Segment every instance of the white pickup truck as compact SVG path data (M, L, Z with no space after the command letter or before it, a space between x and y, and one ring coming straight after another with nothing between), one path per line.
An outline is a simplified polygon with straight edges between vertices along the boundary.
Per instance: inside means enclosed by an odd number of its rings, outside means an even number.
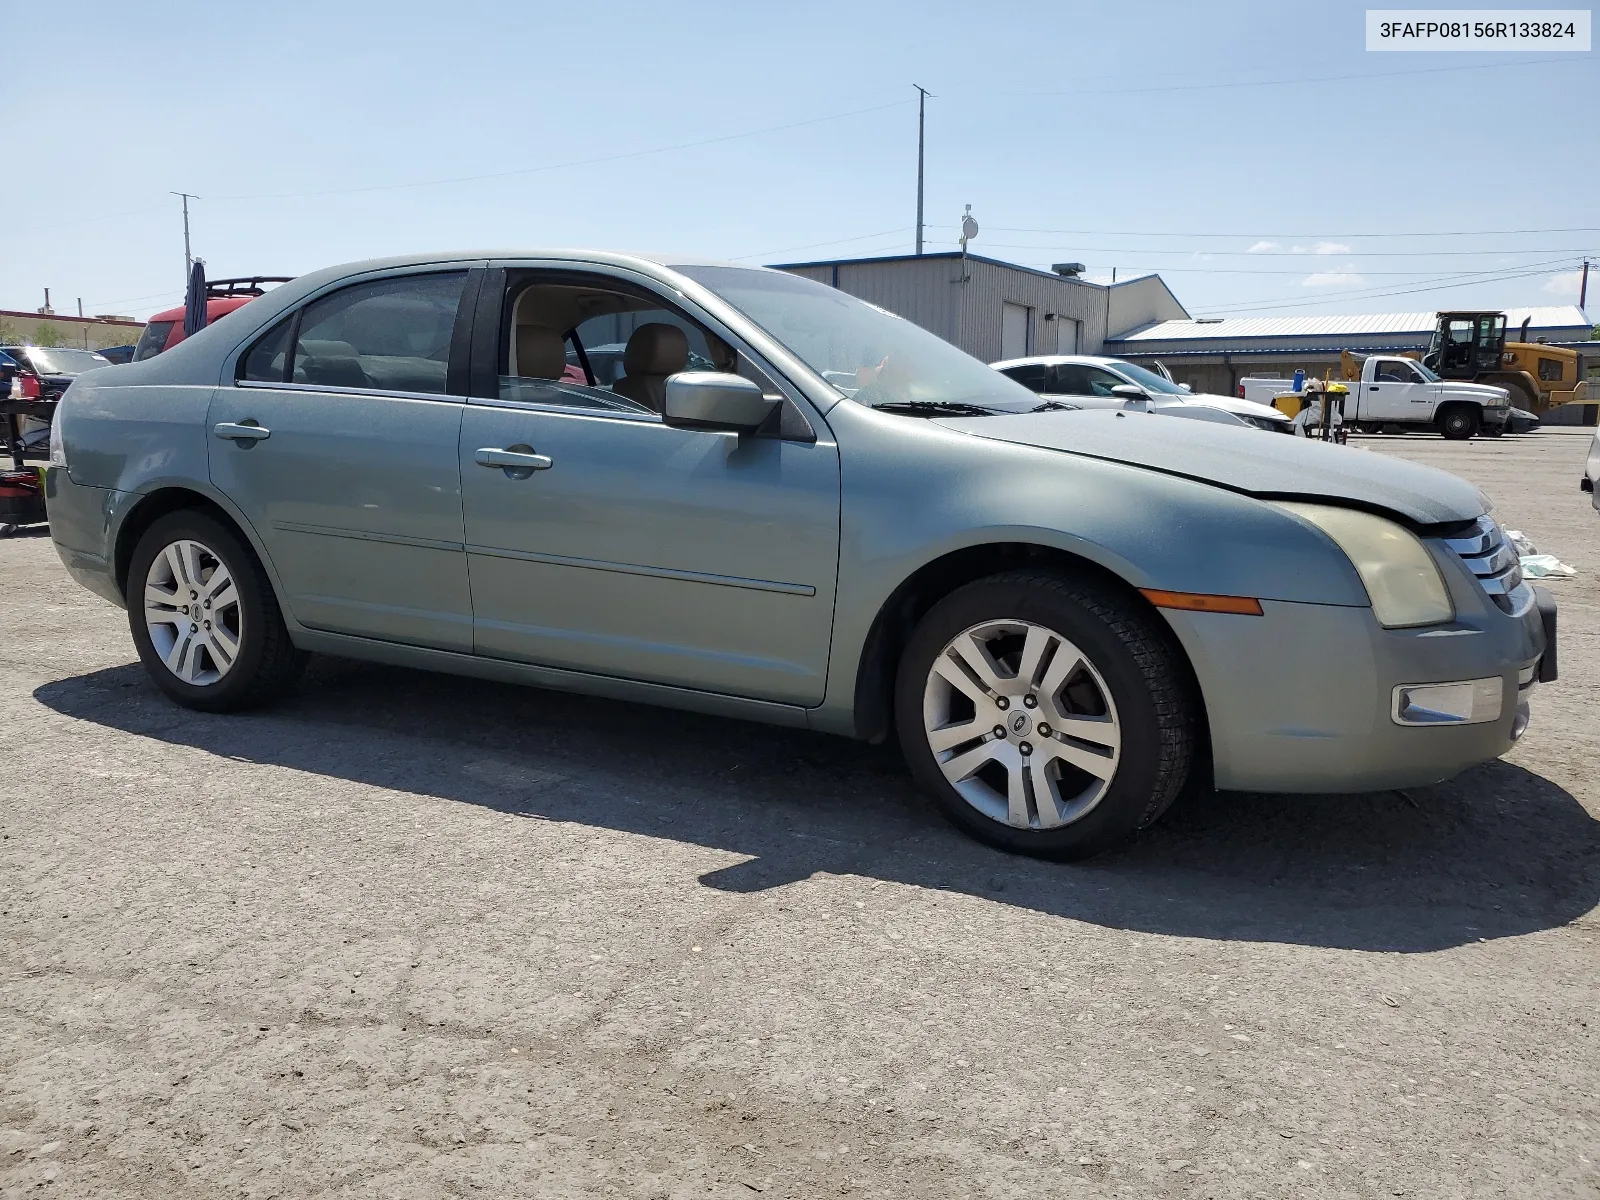
M1408 358L1373 355L1362 362L1359 380L1344 380L1349 390L1344 407L1344 420L1365 432L1387 425L1430 426L1452 441L1470 438L1480 431L1493 436L1503 433L1510 408L1509 393L1502 388L1465 382L1443 381L1429 369ZM1283 379L1245 378L1240 385L1241 398L1271 404L1280 396L1293 394L1292 383Z

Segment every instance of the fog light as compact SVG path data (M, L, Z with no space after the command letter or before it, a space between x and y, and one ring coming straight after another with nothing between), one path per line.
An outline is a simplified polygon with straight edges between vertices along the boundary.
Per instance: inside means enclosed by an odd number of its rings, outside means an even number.
M1392 719L1398 724L1412 726L1489 723L1498 720L1502 712L1503 686L1498 676L1462 682L1397 686L1393 693Z

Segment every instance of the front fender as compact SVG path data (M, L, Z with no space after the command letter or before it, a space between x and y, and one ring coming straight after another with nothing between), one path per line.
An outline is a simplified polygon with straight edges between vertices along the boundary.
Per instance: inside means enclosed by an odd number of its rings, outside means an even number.
M835 626L826 697L815 724L826 729L853 726L857 679L876 618L900 586L921 569L952 553L983 545L1022 544L1057 550L1092 562L1133 587L1354 607L1369 606L1364 587L1349 560L1322 534L1269 503L1207 484L1137 467L970 435L929 422L887 415L842 403L829 414L840 446L842 499L841 546Z

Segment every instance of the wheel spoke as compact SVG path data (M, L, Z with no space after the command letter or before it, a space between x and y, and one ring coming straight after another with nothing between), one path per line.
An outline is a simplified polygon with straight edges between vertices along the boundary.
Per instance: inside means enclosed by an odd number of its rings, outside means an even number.
M988 733L991 727L977 719L962 723L945 726L927 731L930 748L937 754L953 749Z
M986 648L972 633L968 632L955 639L948 648L972 673L991 694L999 694L1005 684Z
M170 592L157 585L147 584L145 591L145 601L147 612L166 615L171 615L171 611L179 607L181 603L176 592Z
M1068 715L1060 712L1056 703L1056 698L1062 687L1084 662L1081 653L1069 643L1062 641L1038 689L1041 702L1047 715L1057 721Z
M1036 757L1028 766L1035 809L1041 829L1059 826L1065 821L1065 814L1058 800L1055 785L1048 772L1046 760Z
M932 667L932 672L945 682L981 707L988 701L989 697L982 687L977 683L947 655L941 654Z
M192 657L191 652L193 636L180 631L179 636L174 640L173 645L165 660L167 666L176 676L187 682L192 678Z
M180 550L185 567L185 585L190 591L199 592L203 587L201 557L204 548L193 542L187 541L180 544Z
M1041 753L1070 764L1101 780L1109 780L1115 772L1117 764L1115 753L1103 754L1073 742L1057 740L1053 738L1038 747Z
M239 600L234 586L234 582L224 566L219 565L201 591L201 598L211 600L213 611L217 611Z
M1059 645L1060 639L1051 631L1039 626L1030 626L1027 631L1017 675L1018 680L1030 689L1040 682L1041 667L1044 659L1051 647Z
M987 763L997 759L996 746L1002 746L1006 743L993 743L987 742L939 763L941 771L952 784L958 784L967 780Z
M1115 722L1109 716L1097 717L1058 714L1052 725L1053 733L1064 737L1067 741L1087 744L1087 748L1103 747L1114 754L1120 749L1120 734Z
M1031 769L1026 760L1008 764L1007 781L1007 820L1010 825L1020 828L1028 828L1030 824L1030 816L1028 800L1028 776Z
M239 652L239 640L228 629L214 622L208 639L217 666L220 672L225 672L237 657Z
M183 553L182 543L174 543L166 548L163 555L172 578L175 593L181 594L188 589L189 583Z

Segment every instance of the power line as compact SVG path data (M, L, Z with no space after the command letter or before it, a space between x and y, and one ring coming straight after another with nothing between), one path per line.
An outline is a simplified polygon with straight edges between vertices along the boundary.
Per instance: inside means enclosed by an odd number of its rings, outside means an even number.
M1371 299L1416 294L1486 283L1493 283L1551 274L1547 264L1543 269L1496 273L1471 273L1474 277L1442 277L1437 280L1421 282L1432 285L1400 288L1358 289L1323 293L1320 297L1299 300L1289 297L1246 302L1224 306L1214 306L1202 311L1211 312L1226 310L1245 312L1264 309L1308 307L1323 304L1332 300ZM1570 265L1572 260L1562 260L1562 265Z
M239 201L244 200L305 198L368 193L492 180L634 159L764 135L906 106L914 101L901 100L885 104L752 130L706 138L646 149L489 173L358 187L299 192L266 193L213 196L213 200Z
M1354 238L1505 236L1564 233L1600 233L1600 227L1576 227L1535 229L1377 232L1335 232L1293 233L1258 231L1229 233L1209 232L1177 232L1153 230L1085 230L1014 227L990 226L994 232L1082 236L1172 237L1250 239L1278 238L1311 240L1341 237ZM929 228L956 229L955 225L936 225Z
M886 236L900 232L897 228L852 237L785 247L737 256L729 260L736 262L788 253L796 251L858 242Z
M1217 250L1194 251L1212 257L1243 257L1262 260L1279 257L1290 257L1303 260L1362 258L1497 256L1548 254L1584 254L1584 248L1559 248L1548 247L1517 249L1414 251L1355 251L1346 249L1332 250L1227 251ZM1069 242L1049 245L984 242L985 246L996 248L1052 251L1065 248L1082 253L1125 255L1184 253L1182 247L1120 247L1084 246Z
M1326 83L1469 71L1513 68L1531 66L1550 66L1584 61L1578 57L1551 57L1542 59L1483 63L1366 73L1314 76L1250 81L1244 80L1192 85L1168 85L1127 88L1103 88L1051 91L1014 92L1004 94L1023 98L1048 97L1075 97L1091 95L1180 92Z

